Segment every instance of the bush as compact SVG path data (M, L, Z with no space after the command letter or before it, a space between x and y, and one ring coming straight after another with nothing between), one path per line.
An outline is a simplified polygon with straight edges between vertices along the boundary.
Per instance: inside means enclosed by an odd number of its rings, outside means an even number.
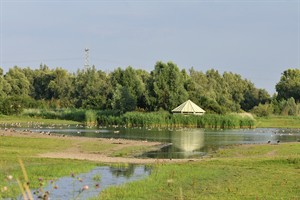
M254 107L251 111L251 113L252 113L259 117L264 117L268 116L272 114L274 110L273 106L270 104L259 104L259 105Z
M27 96L11 96L9 97L0 99L0 113L6 115L11 115L15 114L17 115L21 113L22 113L23 109L26 108L35 106L36 102L31 98Z

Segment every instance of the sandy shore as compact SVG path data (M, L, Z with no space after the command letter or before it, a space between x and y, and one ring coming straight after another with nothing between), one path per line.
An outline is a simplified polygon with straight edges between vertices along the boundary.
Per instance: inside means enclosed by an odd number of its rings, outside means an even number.
M69 136L62 137L62 135L54 135L42 134L34 132L22 131L16 131L12 129L0 129L0 137L20 137L43 138L58 138L64 140L73 140L74 144L72 147L61 152L49 152L37 155L40 157L49 158L59 158L68 159L85 160L106 163L130 163L137 164L160 163L164 163L187 162L196 161L202 159L159 159L145 158L123 157L112 157L107 153L93 153L83 152L79 147L80 144L84 142L95 142L95 141L99 142L99 145L104 144L118 144L110 151L117 150L131 146L142 146L153 147L153 149L158 149L164 144L157 142L151 142L121 139L94 138L82 137L67 137Z

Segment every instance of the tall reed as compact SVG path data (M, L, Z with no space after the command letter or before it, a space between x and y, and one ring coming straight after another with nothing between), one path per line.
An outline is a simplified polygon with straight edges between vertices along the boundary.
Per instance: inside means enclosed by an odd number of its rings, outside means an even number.
M98 115L98 125L119 125L131 127L183 127L206 128L253 128L255 124L254 120L249 117L244 117L237 115L232 114L228 115L206 114L201 116L193 115L189 115L171 114L167 112L153 112L149 113L135 112L128 112L122 115L104 115L102 114Z
M88 126L103 125L101 126L114 125L133 127L183 127L206 128L253 128L255 125L255 121L251 118L246 116L242 116L235 114L224 115L210 114L205 114L200 116L194 115L190 115L172 114L168 112L164 111L154 112L128 112L124 114L120 114L119 112L110 110L96 112L95 110L73 109L56 109L52 110L40 109L28 109L23 112L23 115L34 117L38 117L52 119L61 119L72 120L84 123Z
M85 111L85 124L88 126L96 126L97 124L97 112L93 110L89 110Z

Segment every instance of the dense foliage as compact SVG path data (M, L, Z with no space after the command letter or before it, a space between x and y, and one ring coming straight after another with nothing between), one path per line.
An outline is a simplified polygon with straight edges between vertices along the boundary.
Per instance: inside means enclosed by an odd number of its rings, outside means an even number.
M266 90L257 88L251 81L244 79L239 75L231 72L225 72L221 75L217 70L211 69L205 72L197 71L193 68L188 71L179 69L177 65L171 62L165 63L158 61L150 73L144 70L138 69L134 69L130 66L124 69L118 68L109 73L98 70L93 66L84 70L79 70L75 73L71 73L61 68L51 69L45 65L41 65L39 69L21 68L16 66L11 68L4 74L0 67L0 114L17 114L22 112L24 108L53 109L59 109L63 108L74 109L99 110L113 110L117 111L121 114L130 111L157 111L161 110L170 111L183 102L189 99L199 105L209 113L223 114L235 112L250 111L260 116L265 116L271 114L298 115L300 108L299 104L300 98L300 69L289 69L285 71L276 87L278 94L271 97Z

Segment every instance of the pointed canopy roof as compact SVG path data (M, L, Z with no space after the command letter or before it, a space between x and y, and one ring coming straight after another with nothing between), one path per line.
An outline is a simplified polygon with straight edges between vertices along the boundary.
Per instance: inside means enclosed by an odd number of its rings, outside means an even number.
M171 111L174 113L191 114L200 115L205 113L205 111L197 105L190 100L189 100L185 102L174 109Z

